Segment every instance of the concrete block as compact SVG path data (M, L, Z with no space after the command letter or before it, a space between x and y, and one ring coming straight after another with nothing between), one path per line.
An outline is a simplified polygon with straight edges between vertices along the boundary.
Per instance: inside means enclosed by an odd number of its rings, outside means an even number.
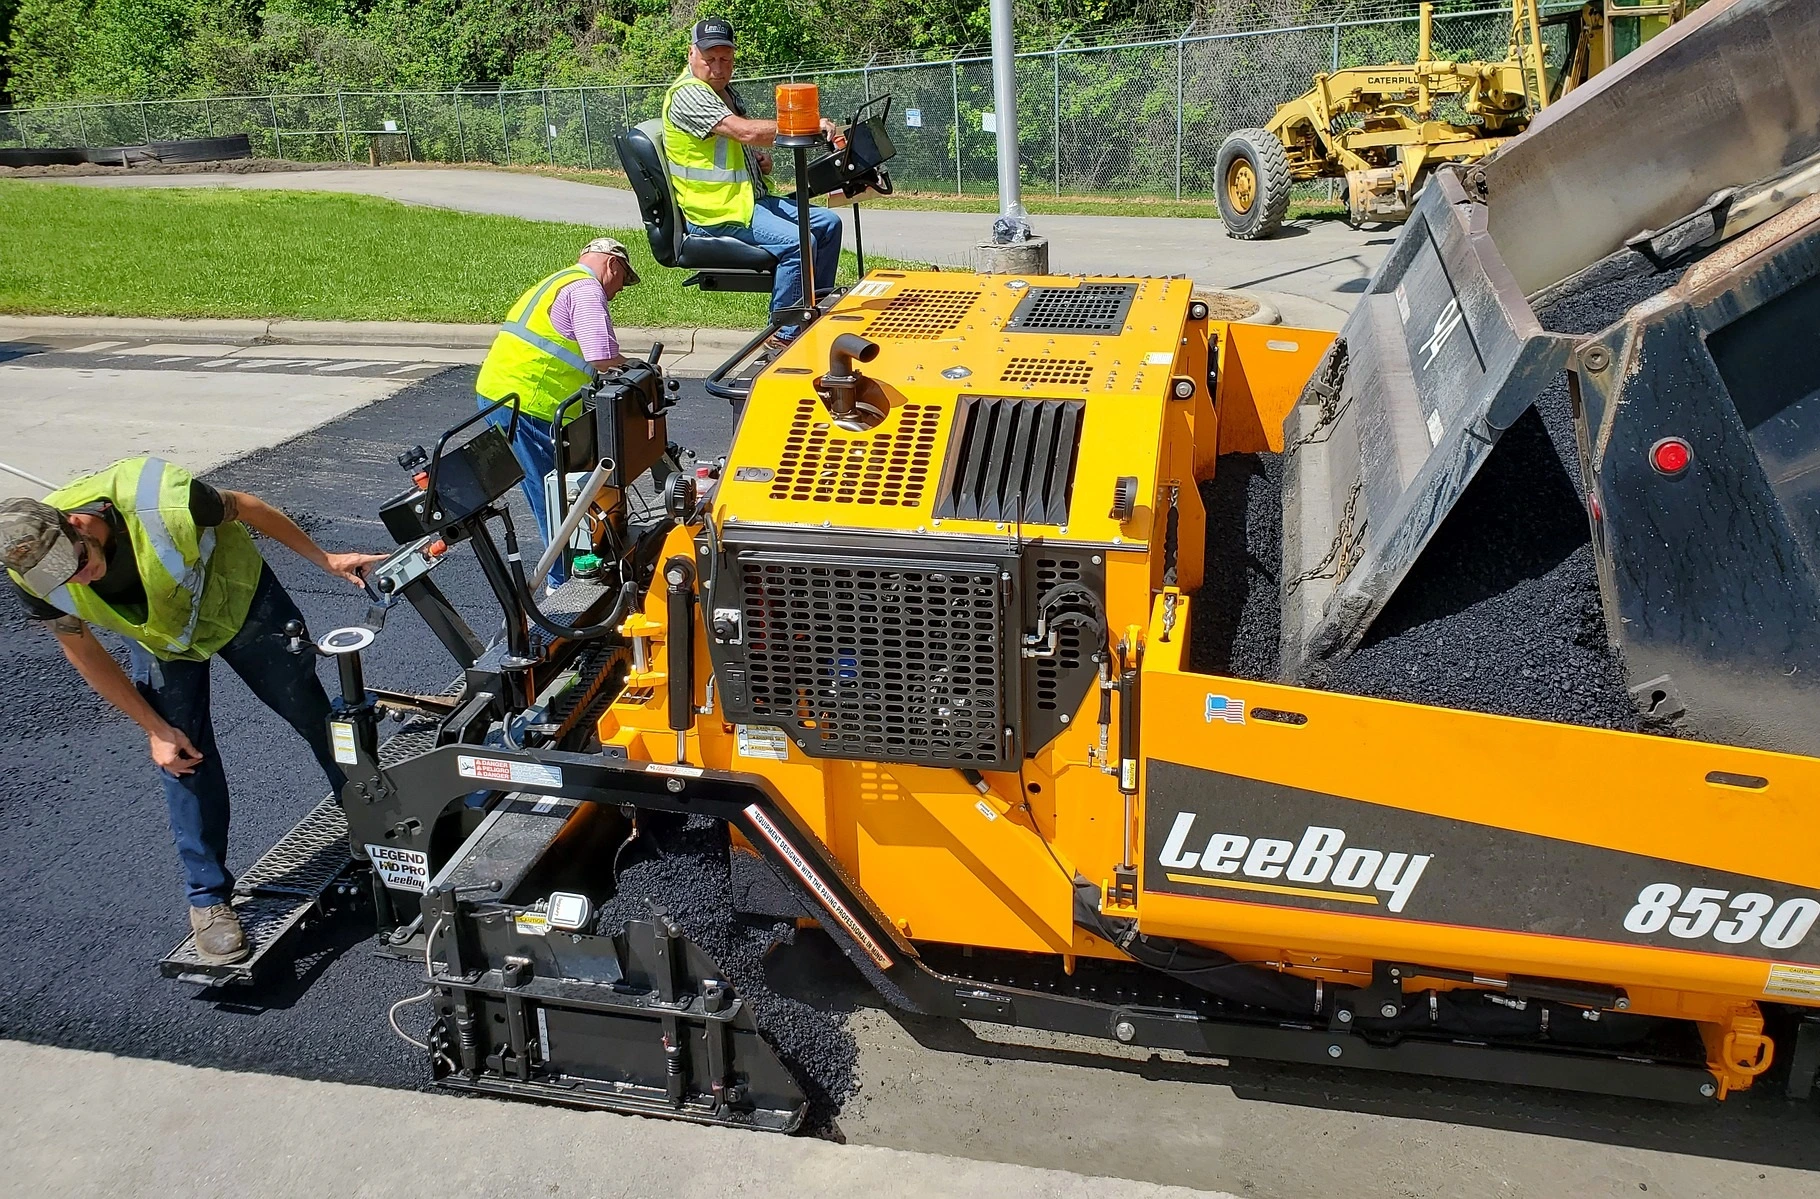
M985 242L979 244L975 253L975 269L979 274L1026 275L1045 275L1049 273L1049 241L1045 238L1037 237L1020 242L1005 244Z

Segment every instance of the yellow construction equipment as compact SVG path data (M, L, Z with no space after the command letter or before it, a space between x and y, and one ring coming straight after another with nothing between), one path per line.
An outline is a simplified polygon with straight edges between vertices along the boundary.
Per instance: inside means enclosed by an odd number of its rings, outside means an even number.
M1283 105L1263 128L1239 129L1224 139L1216 160L1215 177L1222 219L1231 236L1248 240L1269 237L1283 224L1294 184L1320 179L1344 179L1348 219L1354 224L1405 219L1420 188L1436 165L1480 160L1526 128L1533 115L1686 14L1684 3L1631 4L1621 0L1594 0L1571 12L1541 17L1538 0L1513 0L1507 56L1495 62L1436 59L1433 52L1433 4L1421 4L1418 49L1414 63L1344 68L1317 75L1311 91ZM1548 66L1542 30L1557 24L1567 31L1566 63Z
M358 658L378 622L322 638L343 669L334 729L348 839L371 876L382 932L425 965L434 1020L426 1051L442 1085L487 1093L779 1131L801 1126L809 1100L743 918L819 925L889 1005L929 1016L1060 1031L1135 1046L1709 1104L1775 1069L1804 1098L1820 1067L1820 535L1820 368L1810 350L1820 291L1820 12L1808 0L1716 0L1487 161L1440 170L1340 334L1214 321L1185 278L1037 277L881 270L819 303L787 350L710 382L742 407L726 459L683 473L664 424L674 400L653 354L578 394L557 446L559 468L588 474L554 544L587 538L574 581L536 599L502 498L520 478L501 431L456 428L402 460L413 481L381 514L404 547L376 572L376 600L414 602L464 668L460 687L382 751ZM1556 387L1570 392L1581 479L1567 501L1597 569L1603 628L1578 631L1622 650L1629 696L1676 737L1369 697L1322 685L1383 614L1506 432ZM1240 454L1281 466L1281 568L1267 594L1237 598L1210 585L1213 563L1251 545L1200 489L1242 466ZM656 242L698 271L765 272L677 227L647 133L620 141ZM1280 618L1281 670L1216 674L1185 651L1243 607ZM483 648L426 580L462 544L471 546L506 617L500 639ZM1588 293L1648 268L1656 293L1580 335L1545 330L1537 314L1547 294ZM1685 114L1650 99L1693 91L1707 102ZM1566 236L1562 196L1583 204Z

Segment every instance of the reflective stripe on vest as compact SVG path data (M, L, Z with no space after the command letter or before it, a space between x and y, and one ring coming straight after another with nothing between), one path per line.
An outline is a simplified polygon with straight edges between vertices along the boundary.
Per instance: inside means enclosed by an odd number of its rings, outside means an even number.
M509 319L501 325L500 332L518 338L547 353L577 370L588 372L591 368L580 353L530 328L529 322L533 314L538 313L544 296L560 285L593 277L590 272L577 268L568 268L549 277L540 283L516 319Z
M727 160L730 156L731 139L717 136L713 139L715 168L704 168L684 166L666 158L666 166L669 174L673 177L696 181L718 183L747 183L751 177L747 169L729 169ZM743 151L740 158L744 162Z
M663 151L677 207L688 221L699 226L750 225L756 202L756 190L743 147L736 140L722 136L697 137L674 124L670 118L671 102L684 87L709 87L685 68L667 89L663 103Z
M190 594L190 613L182 634L169 642L168 648L182 651L190 645L200 616L207 566L213 555L216 539L213 528L200 530L198 534L198 561L192 566L187 564L166 525L160 502L166 463L162 459L148 458L142 469L135 492L134 507L148 544L169 576Z
M551 320L553 305L562 288L571 282L596 281L588 269L572 265L551 274L531 287L515 302L499 330L476 379L477 394L492 402L517 394L519 414L547 422L554 421L559 405L592 379L592 372L577 343L564 337ZM570 410L569 419L579 418L583 410L578 405Z
M192 479L187 472L156 458L124 460L53 492L45 501L67 512L101 500L113 506L129 544L120 548L131 554L145 592L144 620L111 606L86 585L65 583L43 598L56 609L132 639L159 658L205 660L238 634L264 567L246 527L236 522L216 528L198 529L188 513Z

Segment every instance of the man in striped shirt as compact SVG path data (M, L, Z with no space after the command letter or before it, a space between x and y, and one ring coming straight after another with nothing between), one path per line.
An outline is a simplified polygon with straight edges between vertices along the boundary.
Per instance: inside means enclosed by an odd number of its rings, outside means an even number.
M544 480L557 470L554 422L559 406L598 372L622 365L626 360L617 341L607 304L625 287L640 282L626 247L614 238L600 236L583 247L575 264L557 271L532 286L514 303L482 366L475 384L480 406L491 410L488 421L511 432L513 450L524 470L523 493L545 538L551 536L555 523L545 501ZM558 556L547 577L551 589L567 579L566 563ZM492 408L508 396L518 397L514 408ZM570 409L569 420L579 415L579 409Z
M666 125L702 141L725 137L740 144L753 201L750 224L715 219L693 205L686 187L675 188L679 205L692 231L736 238L768 249L778 260L770 311L801 304L802 288L798 215L795 201L771 194L768 179L773 163L768 150L778 134L775 120L748 117L730 82L734 67L734 35L729 21L714 17L695 24L687 73L670 90L665 113ZM844 228L839 214L825 207L810 207L813 274L818 298L833 287ZM793 339L800 330L795 325L781 328L772 343L773 350ZM822 133L838 145L842 134L833 121L821 120Z

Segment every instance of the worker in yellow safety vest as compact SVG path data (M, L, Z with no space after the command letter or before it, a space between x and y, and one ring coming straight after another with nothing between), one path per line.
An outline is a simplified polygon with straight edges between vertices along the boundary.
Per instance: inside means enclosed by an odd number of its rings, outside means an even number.
M687 66L671 84L663 100L663 146L672 193L685 220L694 232L735 238L768 249L777 259L771 306L772 314L802 303L801 251L796 202L770 194L767 179L773 164L767 149L777 137L777 122L749 116L730 82L734 67L734 30L724 18L709 18L694 25ZM810 207L813 273L818 299L834 286L843 232L841 216L828 207ZM775 352L801 332L797 325L785 325L773 336L768 347ZM822 133L838 146L844 137L834 122L821 120Z
M488 420L511 433L514 452L524 470L523 491L546 541L553 532L545 499L545 478L556 471L553 423L560 404L592 380L595 373L624 363L607 305L624 287L640 282L626 246L611 237L599 237L585 245L576 263L550 274L525 291L513 305L495 337L475 384L482 409L513 395L516 401L491 413ZM559 555L549 574L549 585L554 588L566 579L566 565ZM571 405L564 421L581 416L583 405Z
M336 794L345 781L329 740L329 701L315 671L314 655L287 652L285 625L303 617L253 542L249 527L279 542L330 574L360 586L366 571L384 555L325 552L285 514L249 493L215 489L169 461L130 458L54 491L42 501L20 496L0 503L0 556L27 616L46 624L65 656L96 693L143 728L161 777L172 832L185 875L196 954L205 963L230 963L247 957L250 946L230 904L235 879L226 866L230 794L210 714L210 660L221 656L262 702L303 736ZM117 633L130 644L131 679L90 627Z

